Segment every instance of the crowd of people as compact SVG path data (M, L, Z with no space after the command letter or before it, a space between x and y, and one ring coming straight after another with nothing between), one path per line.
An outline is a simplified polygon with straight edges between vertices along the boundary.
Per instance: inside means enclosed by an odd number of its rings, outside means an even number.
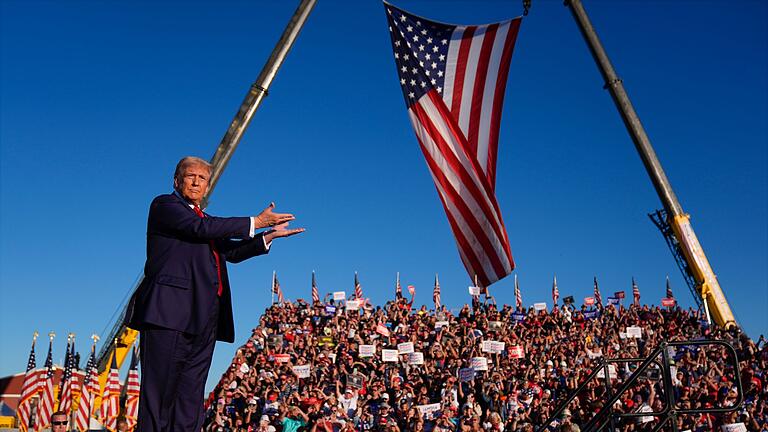
M620 431L648 431L662 419L672 392L675 410L729 408L739 404L737 381L741 379L743 403L729 413L680 414L672 418L680 431L720 431L723 426L735 430L768 431L768 345L761 335L756 343L738 329L726 330L706 323L701 312L672 307L607 305L595 308L562 305L551 310L518 309L476 297L459 311L418 309L401 296L381 307L347 308L344 302L286 302L268 307L245 344L241 346L208 399L204 431L342 432L361 431L534 431L545 425L551 431L578 431L603 409L606 400L639 368L641 361L612 362L588 382L587 377L606 359L648 357L662 341L699 340L726 340L736 349L737 361L725 347L701 345L669 347L671 390L663 383L662 368L654 363L613 404L612 412L629 416L613 417L613 426ZM575 398L557 414L556 409L579 388Z

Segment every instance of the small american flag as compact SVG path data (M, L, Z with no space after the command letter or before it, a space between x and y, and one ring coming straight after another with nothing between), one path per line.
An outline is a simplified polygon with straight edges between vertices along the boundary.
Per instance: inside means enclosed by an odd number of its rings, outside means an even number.
M126 391L127 396L125 417L129 430L134 428L137 423L139 406L140 384L138 369L138 362L137 349L135 346L132 355L131 363L127 378Z
M516 308L522 308L523 304L523 301L518 281L517 275L515 275L514 280L514 285L516 304Z
M277 299L278 303L284 303L284 296L280 284L276 275L276 272L273 273L272 288L272 292L277 295Z
M453 25L436 22L411 14L385 2L385 6L396 66L409 117L433 179L456 241L461 259L470 277L477 274L481 286L486 287L511 273L514 267L509 241L495 194L496 164L499 130L506 81L514 45L521 18L487 25Z
M120 391L119 372L116 361L116 355L114 352L112 356L111 366L104 392L102 399L101 412L102 422L107 429L114 432L117 426L117 420L120 410Z
M435 282L433 292L433 300L435 304L435 310L438 311L441 307L441 296L438 275L436 274L435 278Z
M414 285L408 285L407 288L412 298L416 295L415 294L416 289Z
M85 370L86 374L84 380L83 388L75 418L75 424L78 430L82 432L89 430L90 419L94 413L95 400L99 395L100 391L100 387L98 379L98 372L96 367L95 354L95 344L94 342Z
M35 339L38 332L35 332L29 357L26 371L22 387L20 401L16 412L19 419L19 426L22 431L26 432L30 425L34 431L34 426L30 424L31 405L32 399L38 392L38 378L39 374L36 370L35 345Z
M640 305L640 291L633 277L632 280L632 290L633 294L634 304L638 306Z
M58 410L62 411L69 414L72 406L72 375L74 359L74 340L72 335L70 334L68 341L67 351L65 359L64 371L60 385L59 402Z
M402 285L401 287L399 272L397 273L396 282L396 299L399 299L403 297L402 292Z
M596 304L598 308L602 308L603 305L602 300L601 293L600 293L597 280L595 275L594 280L594 295L596 302Z
M671 299L675 299L674 298L668 275L666 278L666 297Z
M312 299L313 303L319 303L320 301L319 291L316 282L315 276L315 272L313 270L312 275L312 283L311 287L312 293Z
M358 279L358 275L356 271L355 273L354 280L354 295L356 300L362 300L363 298L363 294L361 286Z
M54 411L55 398L53 381L54 371L52 359L52 336L49 343L49 348L44 368L40 371L39 380L39 388L42 393L39 405L38 427L42 429L50 426L51 417Z
M557 306L557 302L560 296L558 287L557 285L556 276L554 276L553 279L552 291L552 295L553 303L555 307Z

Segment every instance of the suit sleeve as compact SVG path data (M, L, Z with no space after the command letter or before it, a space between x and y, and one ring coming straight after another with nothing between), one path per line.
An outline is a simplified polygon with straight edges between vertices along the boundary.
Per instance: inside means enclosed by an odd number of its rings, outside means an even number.
M220 240L216 242L217 249L224 254L227 262L238 263L255 256L269 253L269 249L266 249L262 233L257 234L251 239L239 241L229 240Z
M176 201L156 199L152 204L149 215L149 230L156 229L160 232L201 240L213 240L231 238L249 238L251 218L247 217L230 217L226 218L210 216L201 218L181 203Z

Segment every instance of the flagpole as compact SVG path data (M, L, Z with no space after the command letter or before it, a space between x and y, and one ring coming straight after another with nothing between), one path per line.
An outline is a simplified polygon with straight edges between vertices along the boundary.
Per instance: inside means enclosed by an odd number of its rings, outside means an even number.
M274 305L275 286L276 271L273 270L273 275L271 289L272 297L271 304Z

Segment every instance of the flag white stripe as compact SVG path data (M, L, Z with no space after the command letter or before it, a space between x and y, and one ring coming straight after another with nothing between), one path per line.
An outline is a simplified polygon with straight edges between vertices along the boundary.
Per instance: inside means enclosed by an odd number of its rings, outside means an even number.
M427 115L433 120L434 125L438 132L449 145L449 147L454 155L469 174L477 188L483 196L485 203L491 211L491 215L493 219L493 224L500 228L502 226L500 217L497 213L490 197L485 193L485 189L480 179L475 175L472 162L468 159L466 153L461 148L461 143L456 143L450 130L437 108L429 97L424 96L418 102L422 107ZM413 123L415 118L409 109L409 114ZM456 188L460 192L465 188ZM501 228L499 232L504 232Z
M489 61L483 95L478 136L477 157L478 161L487 175L489 170L488 163L488 149L491 130L491 121L499 69L505 41L512 22L508 21L499 26L497 30Z
M461 42L461 38L467 26L460 26L455 28L450 38L448 52L446 60L446 68L444 86L442 93L442 97L446 105L450 109L451 107L454 83L456 74L456 70L458 59L458 55Z
M462 96L458 122L459 126L465 137L468 137L472 101L474 96L474 90L477 68L483 43L487 32L488 26L479 26L474 33L472 38L464 76Z

